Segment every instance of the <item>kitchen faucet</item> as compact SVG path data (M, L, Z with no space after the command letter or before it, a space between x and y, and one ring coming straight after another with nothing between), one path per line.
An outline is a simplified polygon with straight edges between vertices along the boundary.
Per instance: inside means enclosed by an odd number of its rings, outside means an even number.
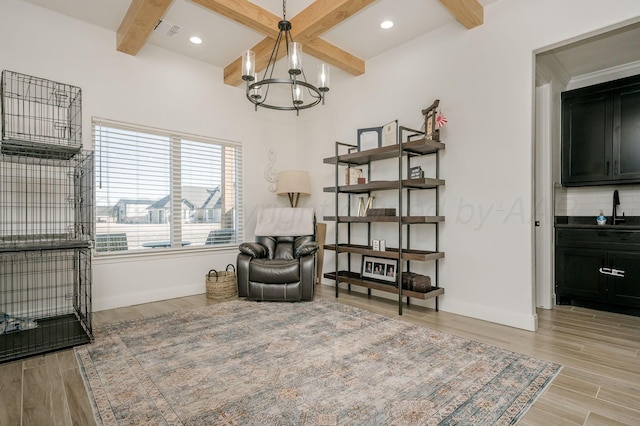
M614 190L613 197L613 203L612 222L613 226L617 223L622 223L626 222L626 218L624 216L624 211L622 217L617 217L617 206L620 205L619 195L618 190Z

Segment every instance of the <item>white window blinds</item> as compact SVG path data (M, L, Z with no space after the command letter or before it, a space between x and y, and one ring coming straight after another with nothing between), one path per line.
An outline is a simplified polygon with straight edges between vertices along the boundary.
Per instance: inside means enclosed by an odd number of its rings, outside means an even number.
M171 132L126 125L99 119L93 119L93 134L96 162L96 252L139 252L143 250L235 244L242 239L241 218L242 207L241 182L242 151L240 144Z

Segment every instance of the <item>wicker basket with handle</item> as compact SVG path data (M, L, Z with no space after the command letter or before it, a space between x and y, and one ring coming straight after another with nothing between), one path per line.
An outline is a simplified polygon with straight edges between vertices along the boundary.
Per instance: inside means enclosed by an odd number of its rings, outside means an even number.
M236 272L233 264L228 264L225 271L219 272L214 269L210 270L206 277L206 294L208 298L217 299L221 299L231 297L237 295ZM232 271L228 269L232 267Z

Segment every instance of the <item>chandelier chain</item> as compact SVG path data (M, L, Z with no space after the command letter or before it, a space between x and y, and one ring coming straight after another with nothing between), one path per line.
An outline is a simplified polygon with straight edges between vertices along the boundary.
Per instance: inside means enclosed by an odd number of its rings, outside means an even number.
M283 0L283 20L286 20L286 0Z

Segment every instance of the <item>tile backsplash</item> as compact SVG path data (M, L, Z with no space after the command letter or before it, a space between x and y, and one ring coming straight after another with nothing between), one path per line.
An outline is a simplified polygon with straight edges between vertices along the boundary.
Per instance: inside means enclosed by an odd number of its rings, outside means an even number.
M556 184L555 191L555 216L597 216L601 210L604 212L605 216L611 216L613 205L613 192L617 189L619 193L620 205L616 208L619 216L624 212L626 216L640 216L640 185L621 185L601 186L579 187L563 187Z

